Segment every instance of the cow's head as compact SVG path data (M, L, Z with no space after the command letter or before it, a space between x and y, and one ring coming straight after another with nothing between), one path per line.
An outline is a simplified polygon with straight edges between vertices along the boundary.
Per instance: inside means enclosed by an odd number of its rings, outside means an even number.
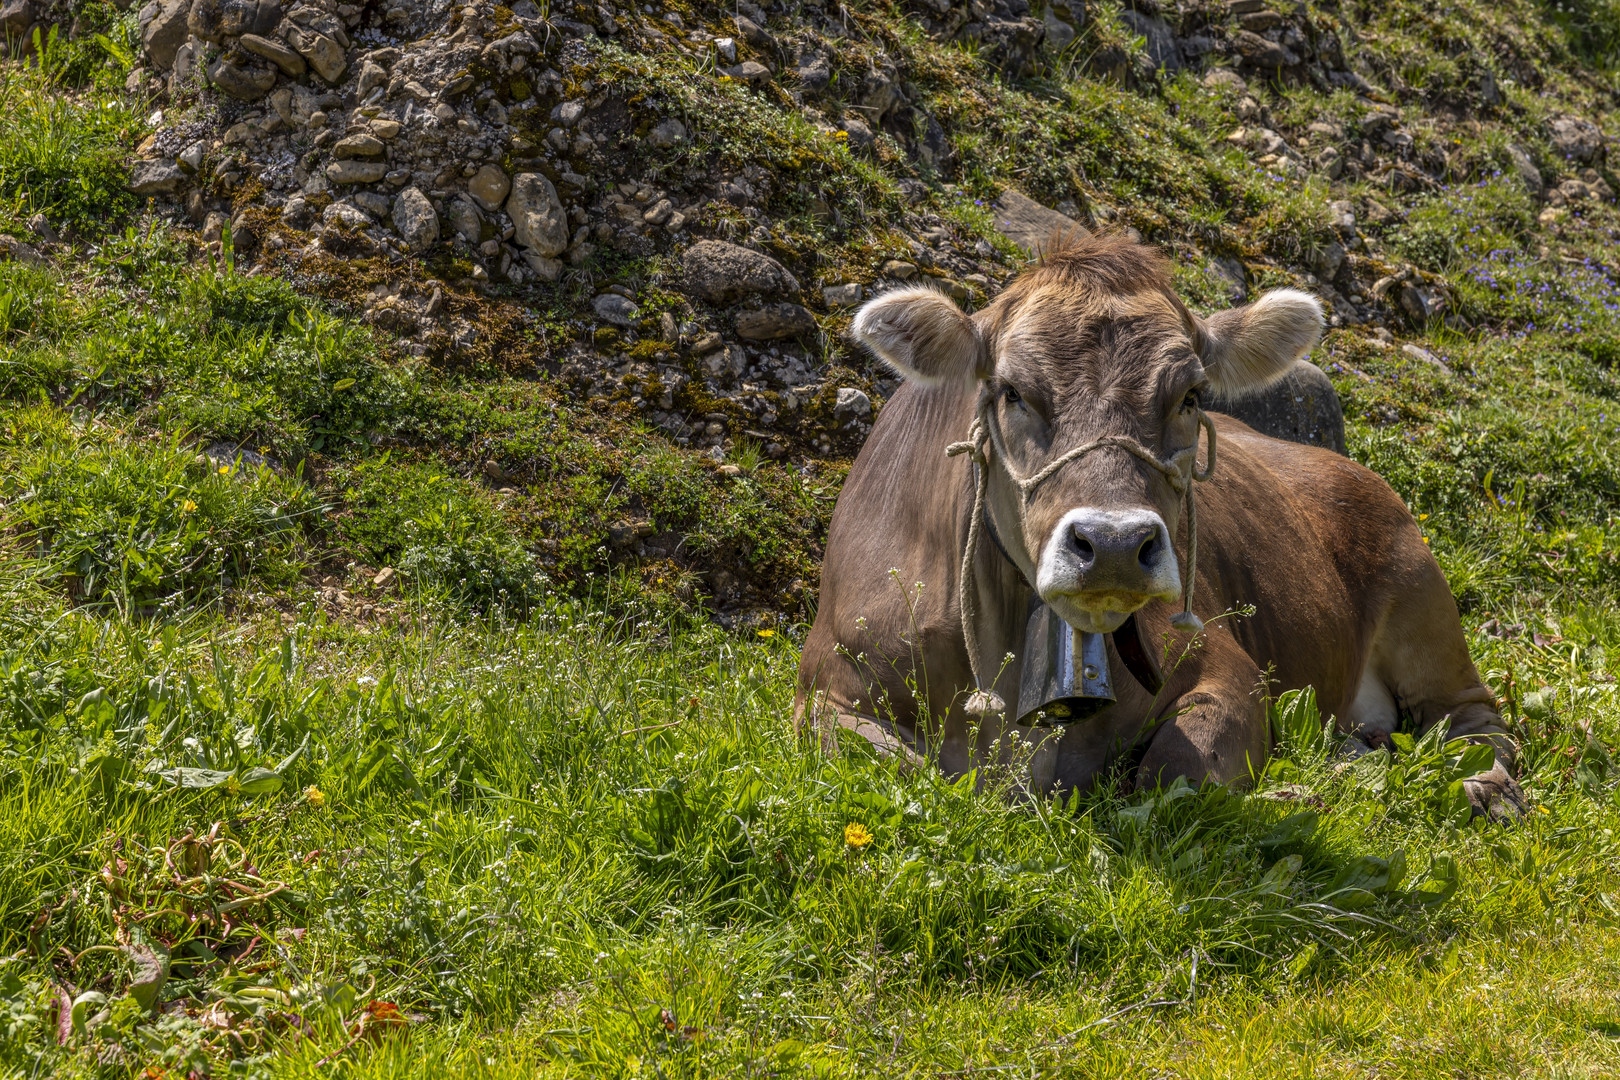
M1197 442L1199 405L1207 395L1240 396L1274 382L1318 341L1323 315L1317 300L1294 290L1271 291L1252 304L1201 318L1188 311L1173 292L1165 259L1153 250L1122 238L1087 238L1049 257L1021 276L989 306L971 318L937 291L913 287L882 295L861 308L852 331L900 374L924 384L978 384L980 400L1003 435L1009 462L990 461L989 511L1002 543L1046 602L1078 630L1109 633L1149 600L1178 598L1182 586L1175 544L1181 500L1165 476L1127 451L1110 447L1072 461L1024 497L1007 476L1030 476L1070 449L1106 436L1126 436L1165 461Z

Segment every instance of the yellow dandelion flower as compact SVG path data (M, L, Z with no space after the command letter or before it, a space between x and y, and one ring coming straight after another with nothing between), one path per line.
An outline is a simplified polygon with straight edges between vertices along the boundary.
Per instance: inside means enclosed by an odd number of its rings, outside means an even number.
M1430 515L1427 513L1420 513L1417 518L1420 522L1428 519Z
M227 464L219 466L218 471L218 475L229 475L231 471L231 466Z
M873 840L873 836L867 828L860 823L849 823L844 830L844 839L847 846L858 850L867 847Z
M304 791L304 795L307 802L310 806L317 808L324 806L326 796L316 785L310 785Z
M762 629L757 632L759 637L763 639L769 639L775 637L775 631L772 629L766 628L768 629Z
M182 513L188 513L196 511L199 505L189 498L182 502L181 509Z

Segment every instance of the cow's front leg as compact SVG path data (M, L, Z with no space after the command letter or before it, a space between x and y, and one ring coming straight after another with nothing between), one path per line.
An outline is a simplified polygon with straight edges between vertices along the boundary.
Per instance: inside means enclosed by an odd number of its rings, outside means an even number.
M1228 783L1247 779L1264 764L1270 748L1270 733L1260 670L1224 629L1213 626L1203 631L1204 640L1186 657L1165 688L1171 704L1158 714L1164 718L1148 738L1147 750L1137 773L1138 789L1157 787L1182 777L1193 783Z

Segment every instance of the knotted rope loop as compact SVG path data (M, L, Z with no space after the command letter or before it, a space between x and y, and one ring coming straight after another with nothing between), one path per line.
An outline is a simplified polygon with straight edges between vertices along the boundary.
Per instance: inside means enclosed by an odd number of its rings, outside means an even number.
M1173 628L1195 634L1203 629L1203 623L1191 610L1197 555L1196 503L1192 483L1209 481L1216 466L1216 432L1209 415L1199 408L1196 419L1207 440L1206 464L1201 471L1197 466L1197 441L1164 460L1129 436L1107 436L1072 448L1030 476L1020 477L1014 470L993 416L991 399L986 395L981 401L966 440L948 444L945 453L952 457L966 455L977 465L974 503L959 578L959 607L975 688L964 709L970 714L983 716L1005 712L1005 701L984 686L980 669L977 627L977 593L974 567L984 520L990 471L990 448L1000 457L1003 470L1020 492L1018 530L1026 545L1025 520L1030 492L1068 464L1100 449L1124 450L1159 472L1186 504L1188 543L1182 610L1170 619Z

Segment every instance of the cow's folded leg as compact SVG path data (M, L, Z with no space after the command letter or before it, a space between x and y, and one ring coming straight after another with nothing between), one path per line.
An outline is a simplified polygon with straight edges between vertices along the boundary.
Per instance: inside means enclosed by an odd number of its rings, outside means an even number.
M1136 777L1139 789L1161 785L1181 776L1194 783L1228 783L1245 780L1264 765L1269 749L1269 724L1261 691L1260 673L1254 662L1223 634L1215 630L1206 644L1196 684L1177 698L1162 723L1153 731Z
M853 711L830 699L826 692L818 692L805 703L795 725L802 729L807 726L815 733L823 752L831 754L839 752L841 734L854 734L864 739L880 757L895 757L908 766L920 765L925 759L912 744L912 740L897 724Z
M1516 755L1512 739L1505 731L1490 691L1481 685L1439 720L1448 725L1447 737L1491 744L1496 752L1496 761L1490 770L1463 781L1463 787L1475 815L1497 823L1515 820L1525 814L1527 804L1522 790L1512 775Z

